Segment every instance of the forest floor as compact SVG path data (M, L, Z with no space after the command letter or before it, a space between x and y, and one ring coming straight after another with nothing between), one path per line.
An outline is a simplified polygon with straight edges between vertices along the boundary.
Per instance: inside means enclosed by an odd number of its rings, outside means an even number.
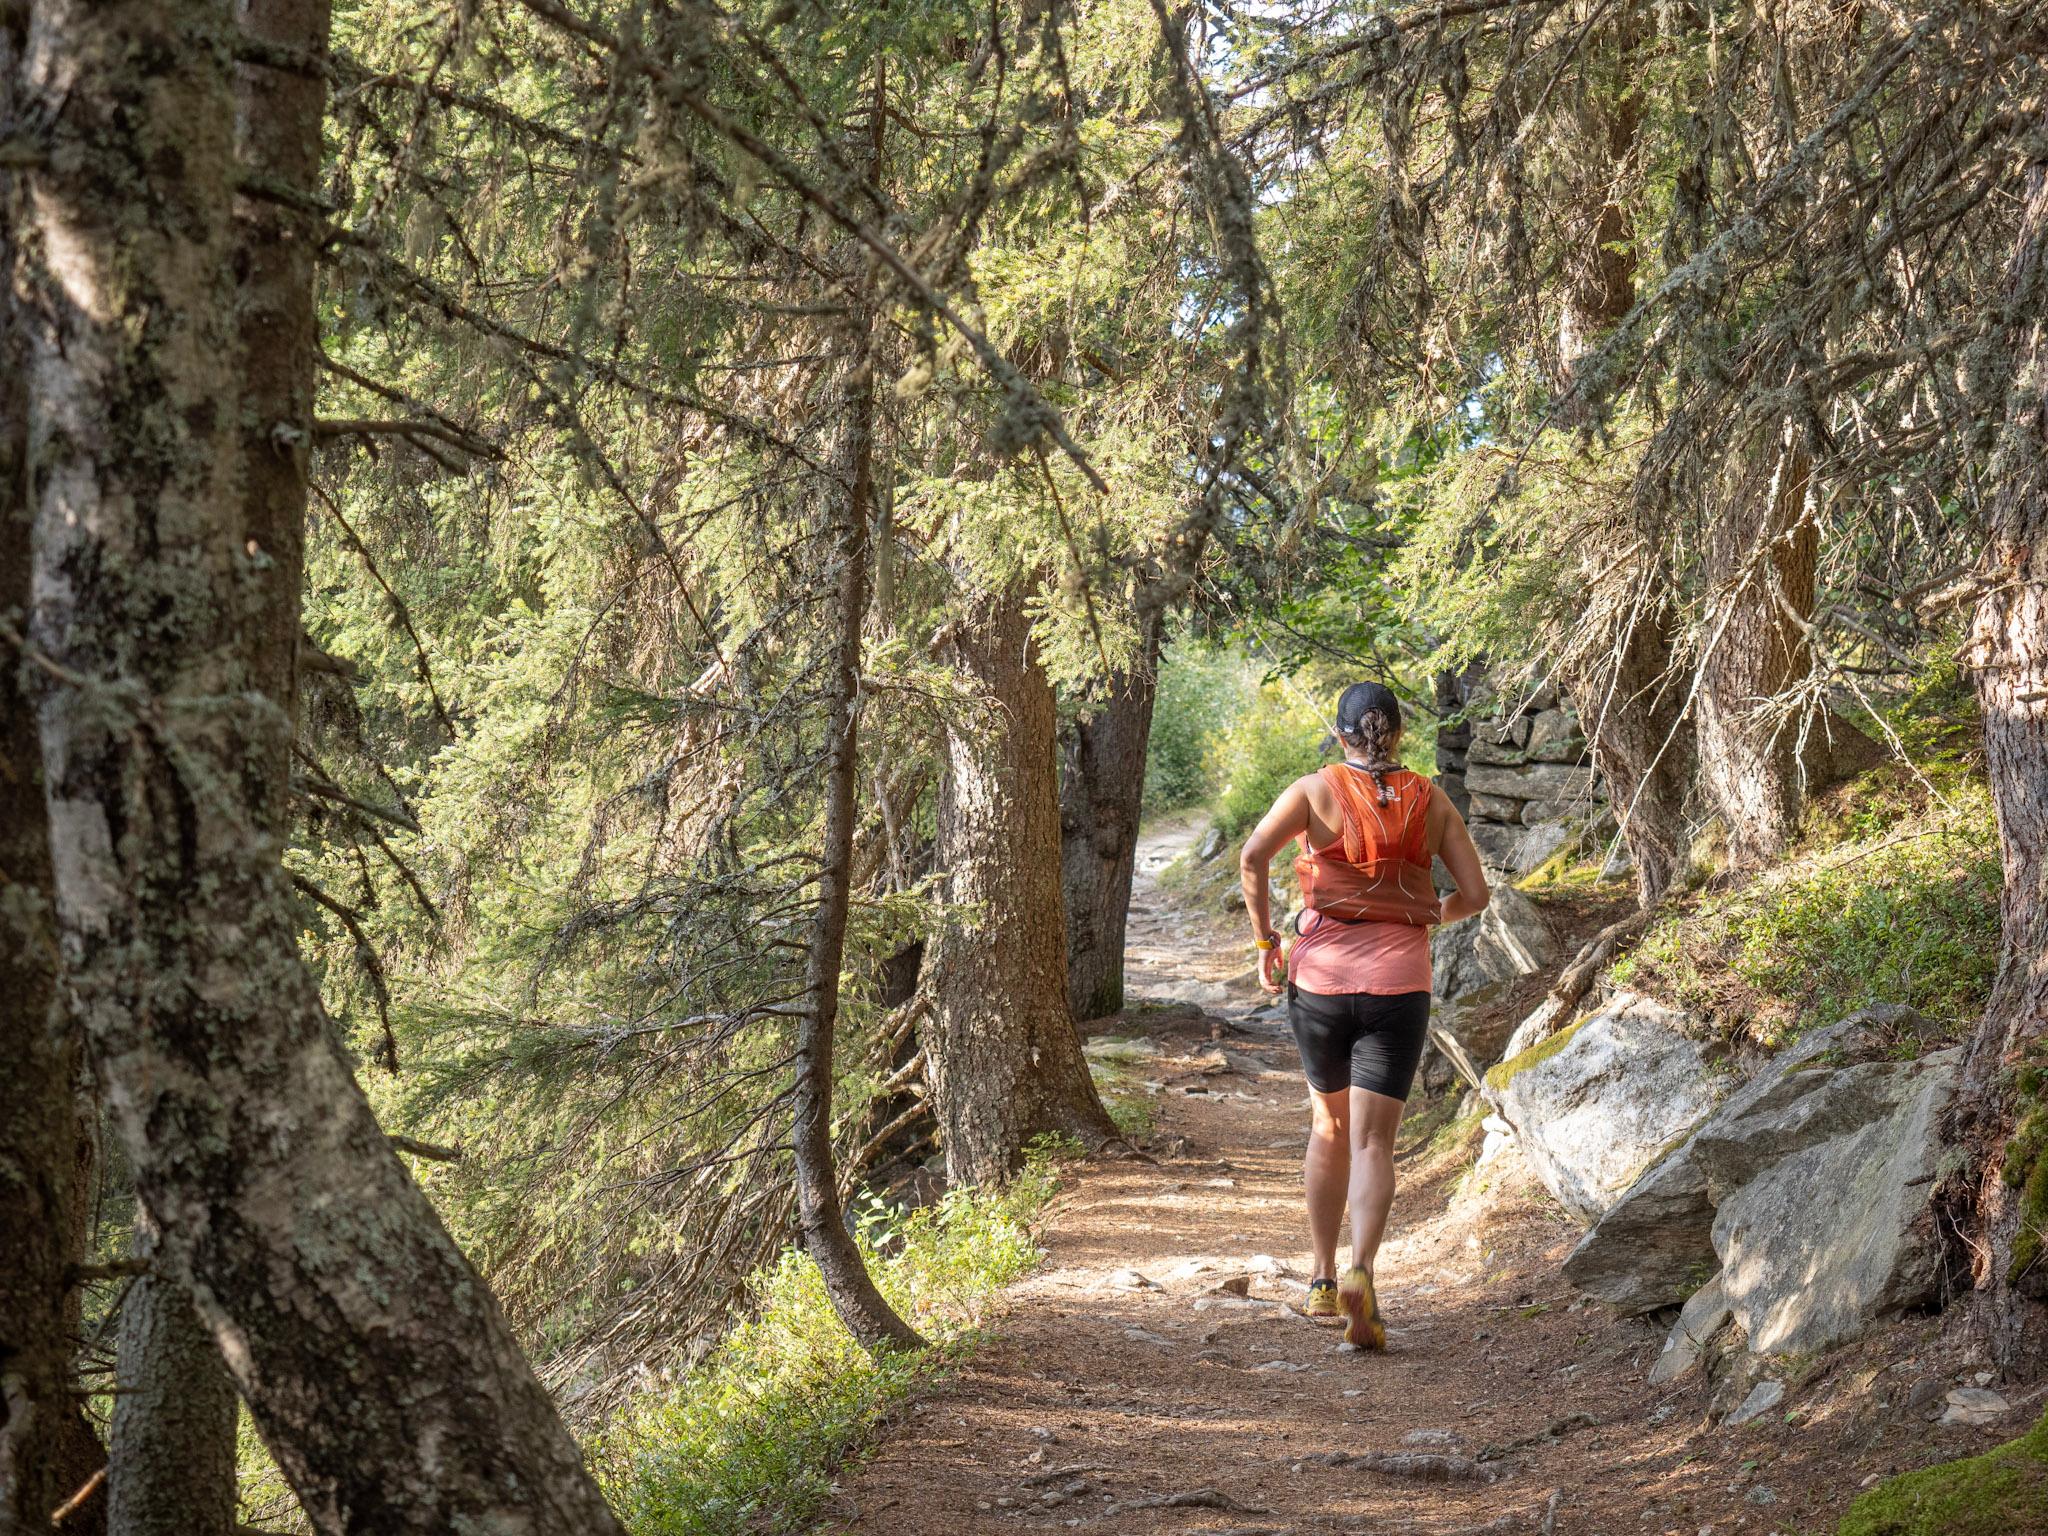
M1044 1269L1009 1292L993 1341L889 1424L871 1458L846 1472L822 1528L849 1536L931 1536L1026 1529L1126 1533L1610 1534L1829 1533L1861 1485L1911 1465L1975 1452L2013 1432L1932 1427L1926 1405L1973 1366L1931 1319L1908 1319L1825 1363L1793 1362L1784 1406L1736 1428L1709 1422L1710 1385L1695 1378L1660 1390L1644 1380L1664 1331L1577 1300L1557 1272L1579 1231L1510 1154L1477 1169L1478 1129L1443 1101L1412 1103L1397 1161L1401 1183L1378 1273L1390 1344L1384 1356L1343 1349L1335 1326L1300 1313L1310 1269L1299 1184L1307 1101L1285 1021L1255 986L1240 917L1190 908L1156 878L1199 829L1179 823L1151 830L1143 846L1128 949L1132 1009L1090 1026L1091 1043L1159 1106L1146 1160L1093 1159L1077 1166L1046 1220Z

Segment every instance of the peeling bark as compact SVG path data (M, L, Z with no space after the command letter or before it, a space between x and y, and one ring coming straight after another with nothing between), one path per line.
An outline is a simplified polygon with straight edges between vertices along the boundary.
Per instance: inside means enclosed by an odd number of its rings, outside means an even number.
M1635 868L1640 908L1653 908L1684 870L1689 848L1686 807L1695 758L1694 730L1684 707L1684 678L1674 672L1672 637L1674 621L1669 598L1659 586L1645 602L1620 612L1620 629L1606 649L1573 667L1568 681Z
M1707 557L1712 592L1705 624L1698 699L1698 741L1702 788L1725 822L1731 862L1738 869L1756 868L1780 855L1796 831L1802 803L1798 719L1781 701L1810 672L1811 654L1807 631L1815 601L1819 529L1807 506L1810 459L1797 427L1787 423L1774 446L1767 484L1759 497L1735 491L1709 531Z
M1153 611L1144 616L1139 657L1132 671L1113 677L1106 696L1090 716L1074 721L1064 736L1060 798L1063 894L1066 908L1068 996L1074 1019L1087 1020L1115 1013L1124 1006L1124 949L1144 786L1146 754L1154 705L1163 616Z
M113 1536L226 1536L234 1529L237 1498L236 1459L237 1399L214 1342L185 1290L164 1274L152 1271L136 1278L123 1302L116 1372L118 1390L111 1419L108 1527ZM147 1258L159 1247L145 1212L137 1229L137 1252Z
M2048 1068L2048 318L2048 156L2029 166L2026 204L2009 286L2013 377L1991 476L1995 488L1980 575L1984 584L1965 652L1983 719L1987 771L1996 811L2004 875L2000 968L1988 1005L1967 1050L1955 1117L1957 1132L1974 1151L1974 1186L1962 1194L1960 1218L1975 1228L1975 1278L1994 1359L2007 1368L2039 1364L2048 1354L2040 1297L2048 1292L2042 1245L2048 1234L2048 1159L2039 1132L2048 1125L2048 1106L2040 1089L2016 1103L2016 1075ZM2012 1139L2016 1108L2035 1120L2025 1149Z
M187 1289L316 1531L618 1531L497 1306L392 1152L357 1084L296 950L293 908L273 813L292 722L252 657L251 634L275 632L285 594L248 548L238 414L233 39L227 0L39 0L30 19L28 90L52 140L47 164L31 178L32 218L49 263L47 333L37 334L31 371L36 489L32 641L44 664L38 713L63 952L108 1109L171 1281Z
M1090 1078L1067 999L1066 942L1055 765L1056 714L1052 689L1035 654L1021 590L977 598L951 640L955 662L981 695L982 708L948 722L947 767L938 807L938 857L953 915L930 947L926 965L934 1014L924 1036L949 1178L956 1183L999 1182L1020 1164L1026 1144L1042 1133L1063 1133L1097 1145L1117 1136Z
M0 1063L0 1231L7 1234L6 1258L0 1265L0 1536L47 1532L51 1512L71 1499L105 1462L103 1452L72 1391L71 1340L75 1335L79 1298L68 1269L83 1253L82 1219L92 1159L76 1092L80 1062L76 1032L63 1012L45 805L23 654L15 641L24 631L31 593L26 314L18 305L27 197L20 178L0 171L0 624L0 740L9 744L0 758ZM17 121L23 15L0 13L0 123ZM96 1495L66 1518L66 1532L86 1536L105 1530L105 1496Z

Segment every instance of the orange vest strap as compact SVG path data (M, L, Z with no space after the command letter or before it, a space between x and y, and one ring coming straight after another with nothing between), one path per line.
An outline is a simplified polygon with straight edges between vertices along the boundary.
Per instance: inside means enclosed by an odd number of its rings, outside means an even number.
M1325 766L1320 774L1338 795L1343 825L1343 849L1345 862L1362 865L1390 857L1425 866L1429 863L1426 844L1426 811L1431 787L1428 780L1407 770L1394 770L1386 775L1393 798L1387 806L1380 805L1376 786L1367 774L1343 764Z

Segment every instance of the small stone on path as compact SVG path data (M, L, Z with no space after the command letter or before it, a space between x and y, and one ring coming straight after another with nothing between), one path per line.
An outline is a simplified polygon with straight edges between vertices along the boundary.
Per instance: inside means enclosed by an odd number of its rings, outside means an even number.
M1965 1387L1950 1391L1946 1398L1947 1407L1941 1418L1943 1424L1973 1425L1994 1422L2010 1411L2011 1405L2000 1393L1979 1387Z
M1135 1269L1126 1268L1111 1272L1106 1278L1106 1283L1114 1288L1136 1290L1149 1290L1160 1289L1159 1285Z
M1783 1400L1785 1390L1783 1382L1768 1380L1759 1382L1725 1421L1731 1427L1746 1423L1773 1409Z

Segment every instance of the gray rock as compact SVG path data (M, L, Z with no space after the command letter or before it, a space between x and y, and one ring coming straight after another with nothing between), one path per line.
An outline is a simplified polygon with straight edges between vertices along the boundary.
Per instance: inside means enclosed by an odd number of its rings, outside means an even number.
M1520 765L1528 759L1524 750L1511 742L1492 739L1487 734L1476 735L1466 752L1468 764L1492 767L1511 767Z
M1778 1495L1769 1485L1757 1484L1748 1489L1744 1496L1745 1502L1753 1506L1766 1507L1778 1503Z
M1564 823L1552 821L1527 828L1517 846L1510 869L1517 879L1526 878L1574 840L1574 831Z
M1908 1411L1924 1409L1943 1397L1945 1384L1941 1378L1932 1376L1919 1379L1910 1387L1904 1404Z
M1480 793L1469 795L1470 815L1475 818L1509 824L1520 824L1523 810L1523 802L1491 794Z
M1946 1397L1946 1407L1941 1419L1942 1424L1976 1425L1995 1422L2012 1410L2009 1401L1997 1392L1978 1387L1965 1387L1950 1391Z
M1546 922L1529 898L1508 886L1495 890L1487 908L1473 917L1436 929L1432 937L1432 989L1439 999L1452 1002L1471 1002L1554 961L1555 945Z
M1952 1092L1958 1051L1948 1050L1908 1063L1873 1063L1821 1072L1841 1083L1807 1095L1801 1103L1744 1117L1757 1129L1757 1145L1736 1146L1720 1138L1699 1147L1717 1203L1713 1234L1733 1315L1757 1353L1816 1353L1859 1334L1870 1321L1932 1299L1938 1280L1938 1252L1929 1207L1939 1151L1939 1118ZM1808 1134L1821 1127L1834 1132L1774 1162L1724 1196L1729 1172L1755 1166L1761 1146L1789 1137L1802 1113ZM1849 1129L1849 1116L1860 1111L1871 1117Z
M1585 749L1585 740L1577 721L1564 710L1552 708L1533 715L1525 747L1528 756L1537 761L1576 762Z
M1488 1098L1512 1126L1535 1173L1563 1206L1582 1221L1593 1223L1715 1106L1715 1087L1697 1045L1683 1030L1684 1017L1634 993L1618 993L1601 1010L1511 1060L1489 1073Z
M1502 873L1511 868L1514 853L1522 838L1524 829L1517 825L1503 825L1476 819L1470 825L1470 833L1484 866L1495 873Z
M1602 881L1617 881L1631 878L1634 873L1633 859L1625 840L1615 839L1608 851L1600 873Z
M1461 762L1458 769L1440 772L1435 780L1448 796L1454 799L1468 795Z
M1125 1268L1111 1272L1106 1278L1105 1283L1114 1288L1137 1290L1156 1290L1162 1287L1135 1269Z
M1730 1315L1724 1291L1717 1276L1688 1298L1648 1376L1651 1385L1662 1385L1682 1378L1699 1364L1713 1339L1728 1322Z
M1544 823L1562 823L1591 834L1596 828L1610 835L1613 829L1605 802L1597 799L1535 799L1524 802L1521 808L1523 824L1531 826Z
M1547 678L1531 690L1527 706L1534 711L1546 711L1558 707L1561 701L1560 690L1554 680Z
M1735 1410L1724 1420L1728 1426L1737 1426L1746 1423L1777 1407L1784 1397L1785 1389L1782 1381L1764 1380L1758 1382Z
M1501 746L1522 747L1529 738L1530 720L1527 715L1518 714L1510 719L1497 719L1476 723L1473 729L1473 745L1487 744Z
M1705 1172L1689 1141L1654 1164L1588 1231L1564 1262L1562 1273L1569 1284L1632 1315L1650 1312L1711 1292L1722 1312L1714 1327L1727 1315L1718 1280L1701 1288L1701 1278L1713 1275L1720 1264L1711 1239L1713 1212ZM1683 1317L1671 1334L1674 1340L1686 1325Z
M1903 1063L1878 1050L1926 1026L1911 1010L1880 1007L1808 1036L1755 1074L1612 1205L1566 1261L1565 1275L1588 1292L1634 1312L1668 1303L1708 1259L1703 1241L1721 1264L1717 1296L1757 1354L1816 1353L1859 1333L1871 1320L1932 1299L1938 1267L1928 1206L1939 1156L1938 1123L1954 1083L1954 1050Z
M1525 801L1532 799L1569 799L1589 797L1595 787L1592 768L1550 763L1537 763L1516 767L1486 766L1475 762L1466 770L1467 787L1471 792L1494 794Z
M1211 862L1223 852L1227 839L1219 826L1211 825L1205 832L1196 848L1196 856L1199 861L1205 863Z

